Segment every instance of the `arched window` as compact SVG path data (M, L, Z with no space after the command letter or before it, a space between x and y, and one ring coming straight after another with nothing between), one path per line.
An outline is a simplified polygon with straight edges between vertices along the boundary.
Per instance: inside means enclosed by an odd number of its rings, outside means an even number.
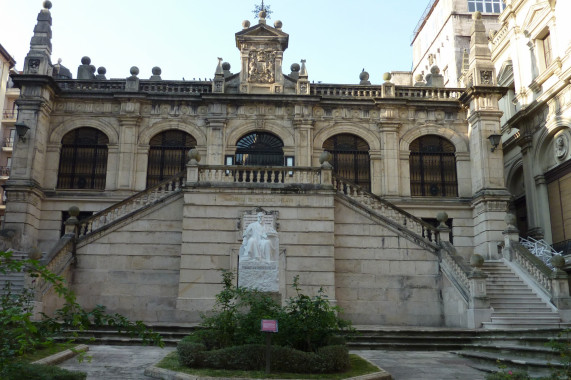
M335 175L346 179L370 191L370 169L369 146L367 142L358 136L350 134L339 134L331 137L324 142L323 149L329 152L333 155L333 171Z
M62 138L62 146L60 156L58 175L57 188L62 189L105 189L107 166L108 145L109 141L107 136L102 132L94 128L87 127L83 127L71 131Z
M159 183L164 180L184 170L187 162L187 154L190 149L196 147L196 139L188 133L178 130L168 130L155 135L150 141L150 147L148 159L147 178L147 188Z
M262 132L254 132L242 137L237 143L237 147L235 157L235 165L268 166L284 166L284 157L283 148L284 144L280 138L270 133Z
M457 197L458 191L455 152L455 146L444 138L434 135L427 135L414 140L410 145L410 172L411 196L428 196Z

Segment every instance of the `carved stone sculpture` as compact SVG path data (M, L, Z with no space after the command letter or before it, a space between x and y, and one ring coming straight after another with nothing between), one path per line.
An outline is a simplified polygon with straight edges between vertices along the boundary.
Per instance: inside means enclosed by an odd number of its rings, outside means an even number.
M270 227L267 227L262 224L263 213L257 213L257 221L248 225L243 235L243 242L239 253L241 261L248 261L269 262L274 261L277 256L278 244L277 232Z
M276 56L275 52L268 50L253 50L249 52L248 67L248 81L252 83L275 83L275 64Z

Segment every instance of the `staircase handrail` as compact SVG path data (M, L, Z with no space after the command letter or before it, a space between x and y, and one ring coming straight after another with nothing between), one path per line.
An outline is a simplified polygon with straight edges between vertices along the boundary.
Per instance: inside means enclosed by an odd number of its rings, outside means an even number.
M100 211L93 215L79 221L77 232L81 241L89 235L98 231L130 214L147 206L155 203L174 193L181 191L185 181L186 175L186 170L183 170L171 177L155 185L133 195L120 202Z
M44 266L52 273L59 276L74 262L75 236L71 234L65 234L48 253L39 260L40 264ZM30 279L32 283L31 284L35 289L35 295L36 299L41 301L43 297L53 286L52 282L47 282L41 276L36 278Z
M321 169L316 167L286 166L263 166L241 165L200 165L198 169L199 171L199 182L204 183L230 183L234 184L238 183L259 184L302 184L319 185Z
M333 175L332 178L333 186L337 193L342 194L356 201L360 204L373 211L377 214L397 225L399 230L413 235L417 239L419 239L430 247L434 252L438 248L439 236L439 232L437 228L419 218L414 216L401 208L378 196L372 193L360 186L340 177Z
M551 276L553 272L543 261L531 253L525 246L518 242L511 242L511 248L512 260L516 263L531 276L531 277L547 294L551 294L553 289L552 288Z
M441 262L441 268L450 281L468 304L471 298L469 274L470 274L471 270L470 266L465 262L464 258L458 255L454 247L448 242L441 242L441 249L439 250Z

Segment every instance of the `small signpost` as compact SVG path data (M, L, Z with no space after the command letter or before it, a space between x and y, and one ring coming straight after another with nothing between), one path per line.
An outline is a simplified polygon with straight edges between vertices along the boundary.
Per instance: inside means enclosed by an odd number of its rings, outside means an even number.
M266 368L265 372L270 374L271 352L271 333L278 333L278 320L267 320L263 319L265 320L261 320L261 331L266 333Z

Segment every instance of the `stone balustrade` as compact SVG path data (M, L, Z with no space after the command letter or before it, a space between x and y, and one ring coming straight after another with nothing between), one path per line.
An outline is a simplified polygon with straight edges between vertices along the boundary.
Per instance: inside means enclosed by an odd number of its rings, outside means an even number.
M464 91L464 89L458 88L447 88L425 87L412 87L396 86L395 93L395 97L400 98L415 98L434 100L450 101L451 100L458 100Z
M311 84L311 95L330 97L382 97L382 86L353 85L340 85L318 84Z
M543 261L534 255L519 242L511 242L513 249L510 250L510 260L516 263L532 277L538 285L542 287L547 294L551 295L552 291L552 283L551 276L553 272Z
M391 95L384 95L382 86L352 85L347 85L311 84L311 95L330 97L343 97L364 98L387 97L393 97L392 92L387 93ZM459 99L464 90L460 88L413 87L409 86L395 86L395 90L394 97L401 98L405 98L437 100L447 101Z
M333 187L337 192L346 196L365 206L385 218L393 222L399 230L411 233L417 240L416 242L421 244L433 252L439 239L439 232L436 228L389 202L388 202L357 185L335 176L333 176Z
M80 239L92 233L102 229L111 223L129 215L136 211L141 209L165 198L176 192L181 191L185 178L185 170L172 177L156 185L134 195L110 207L99 212L88 218L81 220L78 225L77 232Z
M321 182L321 170L317 168L293 167L265 167L231 166L198 166L198 182L205 183L220 183L235 184L237 183L255 185L286 184L302 184L319 185Z
M211 93L212 82L162 81L152 81L140 80L138 92L157 94L174 94L199 95L205 93ZM56 82L62 91L67 92L118 92L126 90L126 80L57 80Z
M444 248L440 250L441 260L441 265L442 269L448 276L451 282L457 289L467 303L470 303L471 295L469 273L468 269L461 260L461 258L449 249Z
M41 260L40 263L46 267L50 272L60 276L66 271L74 259L74 236L70 235L63 235L53 249L46 254ZM35 290L35 298L37 301L41 301L46 293L52 288L53 284L40 277L29 278L26 280Z

